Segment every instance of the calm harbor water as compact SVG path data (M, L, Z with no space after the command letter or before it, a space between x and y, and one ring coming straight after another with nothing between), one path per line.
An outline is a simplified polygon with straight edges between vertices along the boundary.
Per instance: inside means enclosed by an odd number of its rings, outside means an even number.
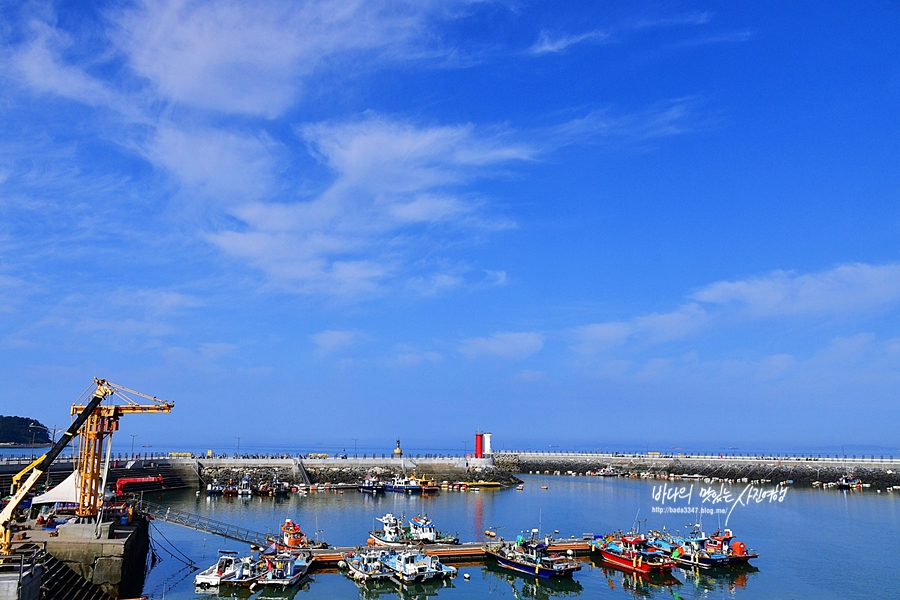
M790 488L783 495L734 506L727 523L737 537L761 554L753 570L723 576L695 575L676 569L672 584L641 580L586 559L573 581L558 586L514 575L480 564L462 564L459 576L451 582L399 591L391 584L363 590L341 573L314 574L304 586L278 597L315 598L438 597L443 599L478 598L626 597L699 599L704 598L881 598L896 597L895 559L900 549L900 494ZM715 509L731 506L701 503L701 493L720 486L695 483L691 497L665 502L653 498L663 482L619 479L525 476L524 491L443 492L435 498L389 494L375 498L354 491L319 493L280 500L258 498L242 499L210 498L187 491L162 495L165 504L259 531L276 530L286 517L294 519L310 536L316 533L333 545L362 545L376 518L388 512L410 516L426 512L441 530L459 534L463 540L480 540L489 526L507 539L532 526L565 537L630 528L637 517L645 528L684 530L701 515L682 512L658 512L693 507L714 509L701 517L707 533L725 525L726 514L715 514ZM163 560L149 572L143 592L151 598L210 598L193 591L193 573L172 555L184 554L203 568L214 562L218 549L247 550L245 545L156 521L150 530L154 548ZM736 483L732 491L735 498L746 487Z

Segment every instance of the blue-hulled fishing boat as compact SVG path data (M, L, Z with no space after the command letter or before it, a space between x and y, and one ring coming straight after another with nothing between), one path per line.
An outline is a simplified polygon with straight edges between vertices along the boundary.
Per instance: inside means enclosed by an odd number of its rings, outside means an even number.
M758 558L759 554L747 548L745 543L735 540L731 529L725 529L724 533L716 532L709 537L701 530L699 525L695 525L692 531L683 537L657 531L648 533L649 543L664 552L679 565L707 569L730 567L747 565L751 559Z
M582 568L571 555L559 553L548 553L549 538L538 539L538 529L533 529L528 541L520 534L514 542L503 542L487 544L484 548L486 554L494 559L500 566L513 571L545 578L554 578L569 577Z

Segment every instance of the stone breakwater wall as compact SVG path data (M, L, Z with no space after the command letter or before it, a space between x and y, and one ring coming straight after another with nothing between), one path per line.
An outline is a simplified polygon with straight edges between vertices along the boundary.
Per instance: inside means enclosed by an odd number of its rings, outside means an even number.
M368 477L377 477L382 480L403 475L402 470L396 467L375 466L373 467L358 466L306 467L311 483L357 483ZM435 468L427 467L418 469L417 475L434 479L439 483L444 480L454 482L466 482L485 481L498 482L505 485L516 485L521 481L508 471L494 467L480 466L466 469L447 467ZM408 469L405 475L412 475Z
M576 454L564 458L542 457L533 457L522 454L507 454L494 456L495 464L511 471L524 474L532 473L562 475L597 473L601 471L611 471L627 476L661 478L670 476L699 475L705 478L763 480L769 480L774 483L791 480L795 483L808 484L817 481L825 483L835 482L849 470L863 483L875 488L883 488L900 485L900 465L880 464L862 464L844 465L826 461L800 459L742 460L730 461L726 458L720 459L651 459L632 457L580 457Z
M382 480L404 475L403 469L399 466L364 466L343 465L339 466L306 466L305 470L312 484L328 483L335 484L357 484L367 477L377 477ZM253 484L261 481L271 481L275 474L279 480L288 482L293 485L302 485L306 482L290 467L253 466L243 467L225 466L203 467L200 473L203 480L208 482L217 479L221 484L232 480L236 482L248 476ZM521 482L507 470L485 466L478 466L466 468L455 468L442 465L435 467L422 465L417 471L417 475L432 478L439 482L443 481L464 482L484 481L499 482L505 485L515 485ZM412 475L411 471L407 469L405 474Z
M253 485L261 481L272 481L277 474L277 480L289 482L291 485L304 483L295 473L293 469L289 467L257 466L244 467L222 466L205 467L201 466L199 473L202 480L208 483L215 479L224 484L230 481L237 483L245 477L249 477Z

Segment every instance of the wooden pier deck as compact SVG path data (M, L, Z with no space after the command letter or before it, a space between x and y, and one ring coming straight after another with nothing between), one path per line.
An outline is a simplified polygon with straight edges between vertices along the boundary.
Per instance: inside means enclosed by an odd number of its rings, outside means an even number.
M447 562L459 561L476 562L483 561L485 557L484 542L466 542L457 545L437 544L421 547L429 555L436 556ZM356 546L354 547L339 547L312 550L314 560L312 564L313 569L334 567L341 559L343 553L358 551L366 546ZM590 547L586 539L569 538L556 540L548 547L548 551L564 553L570 550L576 555L590 554Z

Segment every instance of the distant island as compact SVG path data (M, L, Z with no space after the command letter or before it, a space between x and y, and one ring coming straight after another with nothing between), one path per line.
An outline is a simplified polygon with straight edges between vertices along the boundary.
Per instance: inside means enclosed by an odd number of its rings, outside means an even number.
M14 416L4 416L0 415L0 444L7 445L46 445L52 443L46 427L40 421L31 418Z

